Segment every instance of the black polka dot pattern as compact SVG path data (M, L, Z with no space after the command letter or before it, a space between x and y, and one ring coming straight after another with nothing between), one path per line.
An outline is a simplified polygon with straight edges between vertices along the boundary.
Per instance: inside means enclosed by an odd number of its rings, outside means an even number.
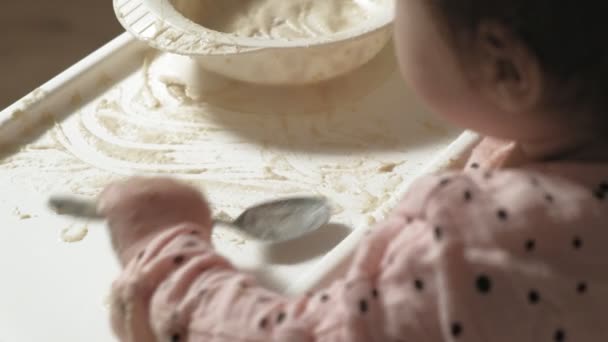
M554 341L557 342L562 342L566 340L566 335L564 330L562 329L557 329L554 334Z
M184 260L184 256L183 255L179 255L175 257L174 258L173 260L176 265L177 265L181 264Z
M457 338L461 336L463 332L463 328L461 324L458 322L453 322L450 329L451 333L451 335L455 338Z
M533 305L538 303L540 300L540 294L535 290L530 290L528 294L528 302Z
M604 181L605 182L601 182L593 192L595 197L600 200L604 200L608 194L608 182Z
M587 292L588 288L587 284L584 282L580 282L577 286L577 292L580 294L585 294Z
M440 241L442 237L443 233L442 228L438 226L434 228L434 236L436 241Z
M527 252L531 252L535 250L536 246L536 241L532 239L530 239L525 242L525 249Z
M506 210L501 208L502 209L498 209L496 213L499 220L504 221L506 221L508 218L508 214Z
M492 286L492 282L490 278L485 275L481 275L477 277L476 282L476 287L479 293L484 294L488 294L491 290Z
M466 202L470 202L471 201L473 196L472 195L471 191L470 190L466 190L463 195L464 199Z
M599 190L595 190L594 192L594 196L599 200L604 200L606 197L606 192Z
M286 314L283 312L281 312L277 315L276 322L279 324L283 322L286 317Z
M479 169L480 167L481 166L477 163L476 162L472 163L470 167L473 169Z
M583 242L581 238L577 236L575 236L572 240L572 246L575 250L579 250L582 248L583 244Z
M416 290L421 291L424 289L424 282L422 280L418 279L417 279L415 280L414 281L414 286Z
M368 308L368 303L365 299L361 299L359 302L359 309L362 314L364 314L368 312L369 306Z
M496 295L501 292L501 282L490 273L473 275L469 280L469 291L476 291L480 296ZM373 313L378 302L373 300L380 298L379 288L368 288L367 293L362 295L359 300L351 302L351 310L357 310L362 315ZM541 308L548 302L548 293L543 292L543 298L541 303L541 293L536 289L531 289L526 293L525 288L519 295L519 300L525 304L526 298L529 305L537 305L536 309ZM526 252L530 253L538 250L537 242L540 243L540 253L546 246L543 240L536 240L539 236L531 237L525 236L517 242L520 253ZM566 331L560 325L551 327L543 333L546 340L558 342L566 342ZM277 325L283 323L287 317L286 312L278 312L276 316L272 315L260 319L257 323L259 329L264 329L273 324L273 318ZM455 340L463 337L465 330L463 326L463 321L455 320L444 326ZM508 221L511 216L513 222L517 222L518 212L508 212L506 208L494 207L495 212L490 211L490 215L495 214L494 220ZM589 279L577 279L568 286L571 295L582 295L588 292L588 284L584 281L575 281ZM574 250L581 250L583 246L583 238L579 235L574 236L570 235L561 241L562 247L568 247L568 241ZM440 241L445 237L450 238L450 228L444 233L444 227L439 225L434 227L432 232L426 234L434 234L435 241ZM480 200L480 194L465 188L461 195L465 202L472 202L475 194L476 201ZM423 279L410 279L411 291L415 290L422 293L426 285ZM557 200L553 195L540 188L536 196L540 200L544 199L547 203L553 203ZM326 303L331 299L327 293L316 294L310 294L312 300L318 300L322 303ZM601 184L595 192L603 198L608 195L608 182ZM180 342L185 338L176 332L169 336L171 342ZM177 265L182 264L187 258L183 255L178 255L173 258L173 262ZM188 241L183 244L184 247L193 247L197 245L197 241ZM445 187L451 180L447 178L440 179L440 185ZM139 260L145 255L143 250L136 256ZM480 168L479 164L474 163L469 166L474 169ZM347 283L344 288L348 289L354 287L353 283ZM532 184L539 185L538 179L532 178ZM239 283L240 288L247 288L247 283ZM483 177L490 178L491 172L485 172ZM409 224L414 220L410 217L404 217ZM200 297L205 293L204 289L199 293ZM196 230L191 234L200 234ZM474 331L467 331L471 336ZM557 201L563 200L559 195ZM252 323L255 329L255 319ZM594 241L590 239L592 247ZM452 317L457 319L462 317ZM472 327L467 326L468 330ZM438 222L442 224L446 222Z
M379 297L379 293L377 289L373 288L375 289L372 289L371 294L374 299L377 299Z

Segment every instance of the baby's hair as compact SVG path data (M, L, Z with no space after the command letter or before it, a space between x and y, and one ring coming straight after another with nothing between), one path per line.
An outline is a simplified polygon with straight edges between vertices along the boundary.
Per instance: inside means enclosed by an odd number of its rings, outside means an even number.
M454 31L465 35L476 31L480 23L489 21L503 25L513 36L524 44L538 60L544 74L556 83L555 95L548 99L552 104L574 109L584 107L598 112L608 111L608 18L608 2L603 0L585 0L581 1L565 0L433 0Z

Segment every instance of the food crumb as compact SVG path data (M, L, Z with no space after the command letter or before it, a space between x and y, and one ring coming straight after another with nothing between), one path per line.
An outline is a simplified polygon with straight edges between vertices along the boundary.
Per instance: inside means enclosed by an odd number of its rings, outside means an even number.
M107 310L111 309L113 298L113 296L111 292L109 292L104 298L102 303L102 307L106 310Z
M76 93L74 93L71 98L70 100L70 104L73 106L79 106L82 104L83 100L80 94Z
M388 163L383 165L377 170L380 172L385 173L389 173L394 171L398 164L394 163Z
M376 218L372 215L368 215L366 219L367 219L367 224L371 226L375 225L377 222Z
M215 216L217 220L228 222L231 222L233 219L229 214L222 210L220 210Z
M17 216L20 220L25 220L30 219L33 217L32 215L27 213L23 213L20 209L21 208L16 207L13 211L13 214Z
M80 226L72 225L63 229L61 233L61 238L64 242L69 243L73 243L82 241L88 233L88 226Z
M236 238L231 238L230 241L233 244L237 247L241 247L246 244L246 240L242 238L240 238L234 237Z

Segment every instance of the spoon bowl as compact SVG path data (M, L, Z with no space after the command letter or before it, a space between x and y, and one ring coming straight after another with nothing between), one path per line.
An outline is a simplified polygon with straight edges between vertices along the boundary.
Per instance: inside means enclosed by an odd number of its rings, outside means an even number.
M256 238L262 240L277 242L281 242L294 239L318 229L329 221L331 214L331 209L325 198L319 197L294 197L263 203L252 207L244 211L232 224Z

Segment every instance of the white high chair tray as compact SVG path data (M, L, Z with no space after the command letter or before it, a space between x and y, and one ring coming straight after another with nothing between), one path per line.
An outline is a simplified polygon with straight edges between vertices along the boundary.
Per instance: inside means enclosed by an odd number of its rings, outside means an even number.
M111 281L119 271L104 225L57 215L46 208L46 199L55 192L94 197L108 182L133 174L167 175L180 177L205 190L217 216L235 217L244 208L259 201L298 194L323 194L333 202L332 224L307 237L277 246L266 246L223 228L214 231L214 241L219 251L241 267L257 274L262 283L285 293L298 293L320 285L338 274L363 232L385 216L414 178L426 172L442 169L462 158L477 140L477 136L449 127L420 108L400 78L390 46L365 67L329 83L293 88L273 88L240 83L201 71L186 57L158 53L125 33L0 113L0 264L0 341L82 341L93 342L114 340L109 326L107 297Z

